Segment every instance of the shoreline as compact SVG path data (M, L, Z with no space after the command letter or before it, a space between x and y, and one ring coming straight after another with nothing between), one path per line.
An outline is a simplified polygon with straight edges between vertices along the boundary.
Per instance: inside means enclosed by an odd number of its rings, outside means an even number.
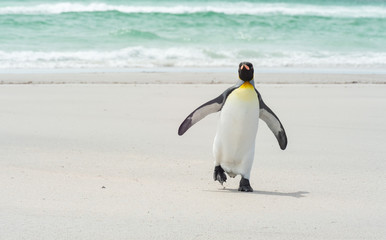
M97 70L76 70L74 69L70 71L62 70L32 70L18 73L0 72L0 84L233 84L237 79L237 71L229 69L180 69L177 72L172 69L151 69L134 71L122 69L117 71ZM269 69L255 69L255 82L263 84L386 84L386 72L378 71L373 73L365 71L351 72L328 70L324 72L313 72L313 70L302 69L288 69L288 71Z
M224 72L233 73L237 67L237 64L233 67L153 67L111 68L27 68L5 69L0 69L0 74L41 74L53 73L57 74L64 73L159 73L200 72ZM324 68L306 67L255 67L255 73L298 73L321 74L386 74L386 69L378 67L365 67L361 68L337 67Z

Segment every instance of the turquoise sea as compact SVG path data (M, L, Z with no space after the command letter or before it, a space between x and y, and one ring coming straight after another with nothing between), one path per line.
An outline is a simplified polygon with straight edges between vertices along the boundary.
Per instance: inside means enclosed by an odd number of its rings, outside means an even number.
M37 0L0 1L0 69L77 69L82 68L127 69L131 68L196 67L226 68L236 66L241 61L252 61L257 68L319 68L386 69L386 1L376 0L295 0L270 1L266 0L244 1L205 1L147 0L143 1L105 0L77 0L59 1Z

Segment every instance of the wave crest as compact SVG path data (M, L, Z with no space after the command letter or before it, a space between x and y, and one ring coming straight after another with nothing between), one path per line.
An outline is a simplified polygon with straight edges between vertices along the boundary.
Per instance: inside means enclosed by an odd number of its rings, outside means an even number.
M267 15L272 14L310 16L339 17L349 17L386 18L386 7L378 6L321 6L302 4L266 3L232 3L210 4L198 6L194 5L160 6L139 6L117 5L111 5L104 3L90 3L88 4L64 2L62 3L43 4L28 6L16 6L0 7L0 14L54 14L84 12L99 12L116 11L124 13L152 13L175 14L187 14L212 12L221 14L236 15Z

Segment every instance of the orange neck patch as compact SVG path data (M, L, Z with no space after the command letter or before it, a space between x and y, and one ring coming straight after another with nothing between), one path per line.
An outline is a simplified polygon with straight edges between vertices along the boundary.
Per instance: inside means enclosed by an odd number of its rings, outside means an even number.
M239 87L242 88L254 88L252 84L249 82L245 82Z

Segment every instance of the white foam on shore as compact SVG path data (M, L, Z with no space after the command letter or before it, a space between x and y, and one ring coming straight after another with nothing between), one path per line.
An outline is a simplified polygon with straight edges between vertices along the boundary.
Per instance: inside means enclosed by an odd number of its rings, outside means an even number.
M174 67L178 68L185 67L196 68L194 67L226 68L233 67L235 63L247 60L254 63L256 67L267 68L280 68L284 67L299 68L363 68L386 69L386 52L357 52L345 53L321 51L317 52L278 51L276 52L260 52L253 57L245 56L242 49L220 50L216 51L211 49L191 48L176 47L164 48L130 47L129 48L107 51L88 50L76 51L0 51L0 69L29 69L33 68L42 69L86 68L153 68ZM217 53L213 57L213 52Z

